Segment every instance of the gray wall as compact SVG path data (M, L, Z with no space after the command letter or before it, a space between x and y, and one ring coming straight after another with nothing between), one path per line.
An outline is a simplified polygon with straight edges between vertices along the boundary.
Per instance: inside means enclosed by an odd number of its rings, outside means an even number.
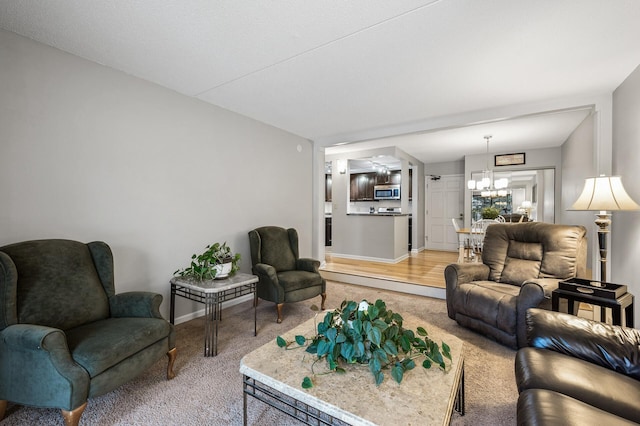
M613 97L613 147L612 170L613 174L621 176L626 190L636 202L640 202L640 69L638 67L615 91ZM637 263L640 258L640 211L635 212L614 212L612 217L611 234L611 281L628 285L631 292L636 296L635 311L636 325L640 314L640 307L637 299L640 295L640 282Z
M165 295L162 311L168 313L169 280L176 269L187 266L193 253L202 251L207 244L225 241L242 256L241 270L249 273L251 266L247 233L252 228L268 224L297 228L300 234L300 255L311 255L312 223L312 145L307 140L236 114L4 31L0 33L0 245L29 239L64 238L83 241L104 240L114 250L117 292L135 289L156 291ZM176 316L200 310L202 305L179 299Z

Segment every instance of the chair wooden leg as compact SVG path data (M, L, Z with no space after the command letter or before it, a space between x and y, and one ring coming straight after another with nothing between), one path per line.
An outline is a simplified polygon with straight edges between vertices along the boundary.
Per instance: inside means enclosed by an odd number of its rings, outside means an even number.
M0 400L0 421L3 419L5 414L8 403L8 401L6 400Z
M325 308L326 293L322 293L321 296L321 310L324 310Z
M61 410L64 421L66 426L78 426L80 418L84 411L88 403L86 402L72 411Z
M167 380L172 380L175 376L175 374L173 370L175 359L176 361L177 354L177 350L174 346L174 348L167 352L168 359L167 376Z
M276 304L277 316L277 323L282 323L282 315L283 303L278 303L280 304Z

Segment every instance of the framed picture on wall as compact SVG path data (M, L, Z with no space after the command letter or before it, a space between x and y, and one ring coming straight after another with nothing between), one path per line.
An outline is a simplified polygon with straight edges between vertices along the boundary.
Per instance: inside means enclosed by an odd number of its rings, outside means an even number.
M510 154L494 155L494 165L497 166L520 165L525 165L525 153L514 153Z

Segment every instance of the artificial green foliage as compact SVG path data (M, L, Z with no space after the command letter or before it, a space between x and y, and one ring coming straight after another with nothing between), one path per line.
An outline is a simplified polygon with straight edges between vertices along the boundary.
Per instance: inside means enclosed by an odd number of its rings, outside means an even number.
M499 215L500 213L498 209L494 207L486 207L482 209L482 218L485 219L496 219Z
M201 281L207 279L215 279L217 272L216 265L231 262L232 266L231 270L229 274L230 276L236 273L239 269L240 253L233 254L225 241L223 244L217 243L206 246L206 250L200 255L193 254L190 265L183 269L176 270L173 275L196 278Z
M289 349L292 345L307 346L306 351L317 356L318 360L325 359L330 370L344 374L343 364L367 364L377 386L384 381L384 371L388 371L396 382L401 383L405 373L415 367L415 358L424 358L422 364L423 368L429 368L434 364L446 372L447 368L445 358L451 360L450 347L443 341L441 347L429 338L426 330L422 327L418 327L415 332L404 328L402 316L387 309L384 301L378 299L373 305L365 300L359 303L345 300L338 309L326 313L324 320L317 325L317 335L310 339L300 336L295 336L295 342L288 342L280 336L276 338L278 346ZM312 380L305 376L303 388L313 387Z

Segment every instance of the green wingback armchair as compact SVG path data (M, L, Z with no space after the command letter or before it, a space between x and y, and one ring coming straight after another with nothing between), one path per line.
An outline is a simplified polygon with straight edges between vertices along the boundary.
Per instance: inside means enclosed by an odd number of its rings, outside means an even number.
M326 281L320 274L318 270L320 263L317 259L299 258L297 231L292 228L286 229L274 226L264 226L249 232L250 245L253 273L259 277L259 281L257 293L259 298L276 303L277 315L277 322L282 323L282 310L285 302L295 302L321 295L321 309L323 309L326 297Z
M107 244L100 242L84 243L66 240L37 240L8 245L0 248L0 420L4 417L8 401L23 405L61 409L66 425L77 425L87 404L87 399L109 392L138 375L166 354L168 358L167 379L174 378L173 366L176 356L174 327L159 314L162 295L148 292L131 292L115 294L112 252Z

